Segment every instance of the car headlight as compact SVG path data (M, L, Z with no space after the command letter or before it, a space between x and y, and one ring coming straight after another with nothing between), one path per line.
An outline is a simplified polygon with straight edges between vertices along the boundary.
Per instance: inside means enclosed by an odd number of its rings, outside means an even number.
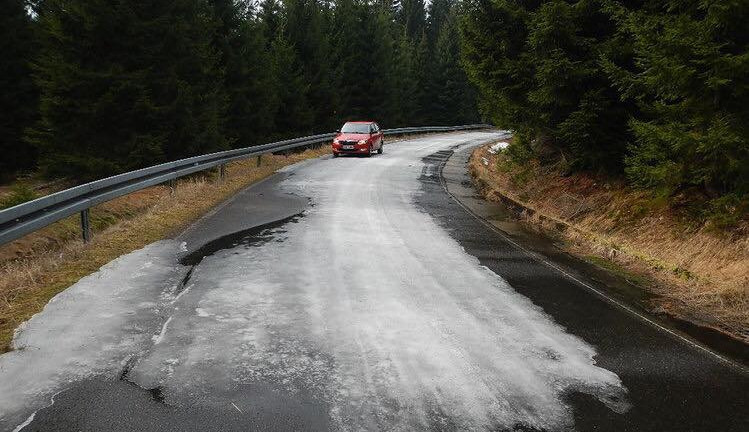
M338 140L337 138L333 140L334 145L335 144L339 144L339 138Z
M360 144L366 144L367 142L367 140L363 139L361 140L360 141L359 139L358 144L362 145Z

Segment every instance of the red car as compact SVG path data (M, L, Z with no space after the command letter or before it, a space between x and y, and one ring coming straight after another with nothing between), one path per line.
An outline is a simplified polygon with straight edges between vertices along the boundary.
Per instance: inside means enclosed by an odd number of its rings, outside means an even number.
M383 154L384 135L379 126L376 122L368 121L354 121L345 123L339 131L332 144L333 156L337 157L342 154L361 154L369 157L375 151L379 154Z

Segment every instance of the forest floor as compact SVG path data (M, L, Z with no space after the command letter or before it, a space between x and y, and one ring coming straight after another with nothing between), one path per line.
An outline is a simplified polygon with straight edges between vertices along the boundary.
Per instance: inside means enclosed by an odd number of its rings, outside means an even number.
M654 313L662 313L721 331L749 343L749 224L745 222L730 230L720 230L707 225L697 226L687 221L661 200L656 199L647 192L631 189L621 182L586 174L565 175L557 165L542 166L535 160L519 166L500 150L501 145L487 144L476 149L471 156L470 167L471 173L485 199L509 203L521 211L520 216L526 225L556 239L565 251L626 277L632 283L652 294L649 307Z
M19 325L41 310L51 298L85 276L92 273L115 258L153 242L178 233L213 207L247 186L271 175L280 168L300 161L330 153L329 146L288 155L262 155L262 164L258 167L255 158L228 164L226 178L219 181L217 173L185 178L177 182L174 191L165 186L151 187L91 208L93 239L89 245L82 244L78 216L70 217L8 244L0 246L0 353L9 350L14 331ZM53 193L56 188L47 186L46 190Z

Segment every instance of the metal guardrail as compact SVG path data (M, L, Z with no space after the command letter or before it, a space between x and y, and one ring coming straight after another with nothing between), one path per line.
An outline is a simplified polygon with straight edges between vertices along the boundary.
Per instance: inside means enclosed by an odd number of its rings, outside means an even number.
M225 164L237 160L329 142L337 134L328 133L292 139L250 147L225 151L187 158L117 175L88 183L68 189L0 211L0 245L5 244L74 214L80 212L84 243L88 242L91 236L89 216L89 209L96 205L145 188L173 180L191 174L219 166L223 176ZM482 129L492 127L483 123L474 125L423 127L412 127L382 130L385 135L390 135Z

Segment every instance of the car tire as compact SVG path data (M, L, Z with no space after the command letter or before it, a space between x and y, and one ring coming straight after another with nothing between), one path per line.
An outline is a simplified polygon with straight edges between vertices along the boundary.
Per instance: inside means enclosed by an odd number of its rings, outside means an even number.
M380 143L380 146L377 151L378 154L383 154L384 141Z
M335 158L339 157L339 153L335 152L333 152L333 157Z

